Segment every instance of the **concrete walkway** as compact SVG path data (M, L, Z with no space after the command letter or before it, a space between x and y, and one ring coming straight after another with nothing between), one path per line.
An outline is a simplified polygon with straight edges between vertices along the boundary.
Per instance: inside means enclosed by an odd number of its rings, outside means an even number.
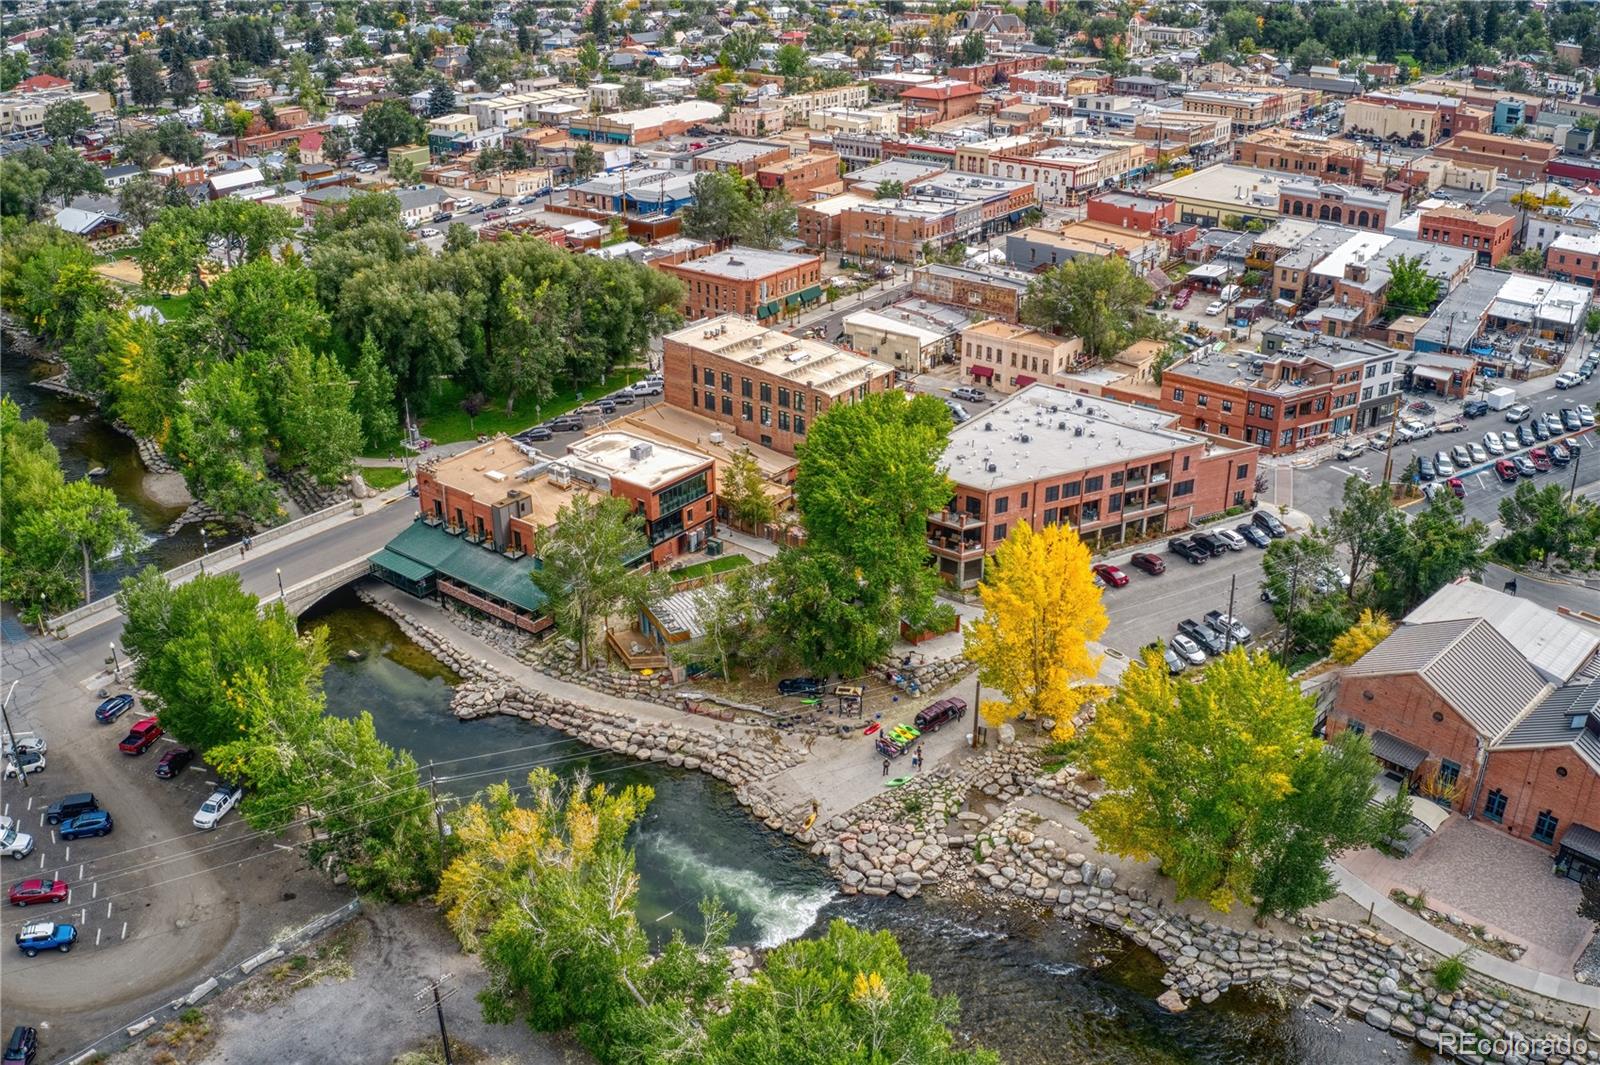
M1386 923L1408 938L1444 956L1455 954L1467 946L1463 941L1424 920L1392 900L1336 862L1334 872L1341 892L1362 907L1369 907L1373 917ZM1467 959L1467 964L1474 972L1507 986L1555 1000L1586 1008L1600 1007L1600 988L1536 970L1482 951L1474 951Z

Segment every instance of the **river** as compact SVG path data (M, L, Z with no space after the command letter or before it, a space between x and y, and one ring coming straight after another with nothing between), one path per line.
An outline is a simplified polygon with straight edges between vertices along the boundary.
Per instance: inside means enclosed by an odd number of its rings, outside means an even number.
M108 471L95 482L110 489L146 534L146 547L134 558L113 559L92 574L95 597L113 594L123 577L150 563L163 571L200 555L203 548L198 527L190 525L171 538L164 533L185 508L164 505L145 492L145 471L131 439L110 426L91 403L36 386L33 382L58 372L60 368L19 355L7 343L0 353L0 391L18 405L24 417L43 419L49 427L49 436L57 448L67 479L78 479L97 466Z
M635 834L642 923L656 935L697 931L699 898L714 891L737 916L735 941L767 947L807 933L836 917L895 932L913 966L931 975L936 993L960 995L963 1006L960 1034L994 1048L1013 1065L1147 1065L1188 1062L1210 1065L1340 1065L1431 1061L1424 1051L1350 1021L1328 1022L1262 995L1233 990L1216 1002L1173 1017L1156 1006L1161 966L1153 956L1105 933L1076 931L1056 920L1031 921L932 899L899 900L840 897L820 864L799 845L760 826L734 801L728 788L704 774L597 753L555 731L503 716L460 723L449 712L451 676L386 617L362 605L348 588L307 613L305 622L327 626L331 658L325 681L330 712L345 715L372 710L380 737L436 765L445 789L461 796L502 778L524 784L528 761L547 761L565 777L582 769L610 785L649 784L657 796Z

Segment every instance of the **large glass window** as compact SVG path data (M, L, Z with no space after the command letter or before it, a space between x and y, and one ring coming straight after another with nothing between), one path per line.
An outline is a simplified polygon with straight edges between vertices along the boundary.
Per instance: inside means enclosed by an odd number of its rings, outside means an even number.
M1504 814L1507 804L1507 797L1498 788L1490 792L1486 798L1483 812L1486 819L1499 823L1503 822Z
M703 471L663 489L657 496L658 512L664 516L670 511L679 511L707 494L707 474Z
M1551 810L1544 810L1539 813L1531 838L1537 841L1547 844L1553 842L1560 819L1553 816Z

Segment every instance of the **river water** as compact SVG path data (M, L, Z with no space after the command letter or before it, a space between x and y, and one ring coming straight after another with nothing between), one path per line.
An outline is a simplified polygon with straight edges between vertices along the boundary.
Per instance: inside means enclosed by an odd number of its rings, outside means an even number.
M95 482L112 490L146 535L146 546L134 559L115 558L92 575L96 598L114 593L123 577L149 563L165 570L199 556L203 548L197 526L187 526L172 538L164 533L184 508L164 505L148 496L144 488L145 471L132 440L117 431L101 418L93 404L35 386L33 382L58 372L59 368L15 353L9 345L0 345L0 390L20 407L23 416L45 420L68 479L78 479L97 466L108 471Z
M802 935L838 916L864 927L892 929L914 967L930 974L936 993L961 996L960 1035L998 1050L1005 1062L1021 1065L1146 1065L1189 1062L1210 1065L1349 1065L1432 1060L1420 1049L1347 1021L1328 1022L1269 998L1233 990L1215 1003L1173 1017L1155 1006L1161 968L1154 957L1107 933L1075 931L1058 920L1038 921L980 912L946 901L850 898L838 895L822 866L794 842L765 829L738 806L725 786L703 774L597 753L553 730L503 716L461 723L448 712L452 677L387 618L361 604L348 589L322 602L304 621L328 627L331 659L325 682L331 712L347 716L370 709L381 738L437 765L443 789L462 796L503 778L524 784L528 762L547 762L565 777L582 769L610 785L649 784L657 796L635 834L642 923L657 935L697 931L699 898L715 892L737 916L736 942L768 946ZM348 649L364 657L348 661Z

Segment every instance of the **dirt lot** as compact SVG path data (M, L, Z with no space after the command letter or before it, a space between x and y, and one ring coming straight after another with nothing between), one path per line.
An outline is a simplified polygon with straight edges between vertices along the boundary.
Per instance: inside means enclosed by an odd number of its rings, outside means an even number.
M431 1008L419 1013L416 993L444 971L455 974L445 985L457 992L444 1004L448 1031L464 1052L455 1054L457 1063L513 1061L523 1065L585 1065L593 1059L563 1037L544 1036L519 1023L501 1026L485 1024L475 997L486 976L475 958L463 956L431 906L406 907L375 907L296 954L263 970L187 1017L155 1031L144 1041L108 1059L117 1065L312 1065L333 1061L387 1062L437 1040L437 1021Z

